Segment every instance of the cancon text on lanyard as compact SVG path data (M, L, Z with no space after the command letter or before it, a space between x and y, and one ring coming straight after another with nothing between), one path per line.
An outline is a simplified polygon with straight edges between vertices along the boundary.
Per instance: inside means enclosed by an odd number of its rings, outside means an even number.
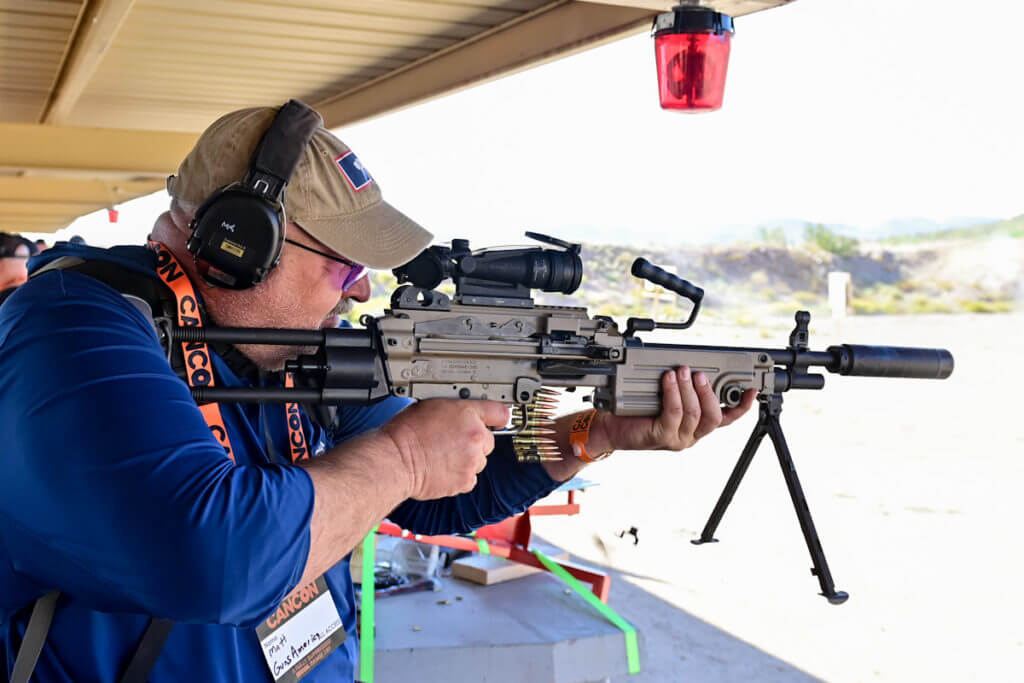
M157 255L157 274L173 293L176 300L177 324L184 327L203 327L202 313L192 284L185 271L170 250L163 243L152 241L150 245ZM190 387L212 387L216 385L208 347L205 342L181 342L187 382ZM286 418L292 463L309 456L297 404L289 402L286 406ZM198 406L214 437L223 446L228 457L234 461L234 454L218 403L208 403ZM294 378L291 372L285 374L285 387L294 387Z

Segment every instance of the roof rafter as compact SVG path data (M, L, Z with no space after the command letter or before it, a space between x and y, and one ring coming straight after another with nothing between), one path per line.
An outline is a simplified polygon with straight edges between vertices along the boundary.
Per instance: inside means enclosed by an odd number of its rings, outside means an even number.
M43 123L60 124L68 120L75 106L124 22L135 0L91 0L71 40L71 46L41 119Z
M0 169L48 174L72 173L79 177L135 176L161 178L174 171L191 148L198 136L193 133L74 127L36 124L0 123Z
M648 26L654 14L650 9L578 2L563 2L550 4L437 52L361 85L316 103L328 126L336 128L414 104L529 67L641 30Z

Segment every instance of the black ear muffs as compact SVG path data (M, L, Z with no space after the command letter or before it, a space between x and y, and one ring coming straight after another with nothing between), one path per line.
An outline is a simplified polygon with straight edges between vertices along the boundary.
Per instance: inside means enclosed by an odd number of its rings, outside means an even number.
M286 234L286 218L284 210L284 191L306 146L322 120L318 113L301 102L292 99L280 109L257 146L245 177L241 181L219 189L204 201L190 224L192 232L186 246L194 256L198 270L206 282L213 285L233 289L246 289L262 282L278 262Z
M221 189L205 201L197 211L191 225L192 233L186 246L194 256L201 276L210 284L233 289L245 289L262 282L278 261L285 236L285 218L280 204L265 199L236 183Z

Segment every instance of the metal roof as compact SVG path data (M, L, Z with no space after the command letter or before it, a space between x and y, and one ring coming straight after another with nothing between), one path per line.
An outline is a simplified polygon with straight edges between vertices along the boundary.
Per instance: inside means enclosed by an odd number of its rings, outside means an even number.
M48 232L62 228L78 216L160 189L202 129L222 113L245 106L278 105L292 96L317 106L329 128L353 123L649 28L653 15L674 3L651 0L601 0L594 2L535 0L0 0L0 231ZM713 0L709 4L735 16L784 4L793 0Z

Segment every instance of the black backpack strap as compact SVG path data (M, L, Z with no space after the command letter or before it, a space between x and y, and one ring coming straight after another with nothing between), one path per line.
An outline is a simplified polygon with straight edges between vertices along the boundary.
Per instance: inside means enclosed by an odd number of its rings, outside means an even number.
M34 605L18 652L9 683L28 683L40 656L52 622L60 592L55 590L37 599ZM173 621L153 617L150 621L119 683L145 683L155 664L173 627Z
M60 591L52 591L36 600L23 638L16 657L10 683L28 683L42 650L51 625Z
M99 260L86 260L76 257L67 256L58 258L33 272L29 279L33 279L49 272L57 270L85 275L106 284L123 295L127 301L137 308L149 319L155 330L173 371L184 380L186 376L185 364L180 345L171 343L169 328L176 324L176 301L170 290L159 279L109 261Z
M153 617L150 621L136 650L126 670L120 679L119 683L144 683L155 664L173 627L173 621Z

